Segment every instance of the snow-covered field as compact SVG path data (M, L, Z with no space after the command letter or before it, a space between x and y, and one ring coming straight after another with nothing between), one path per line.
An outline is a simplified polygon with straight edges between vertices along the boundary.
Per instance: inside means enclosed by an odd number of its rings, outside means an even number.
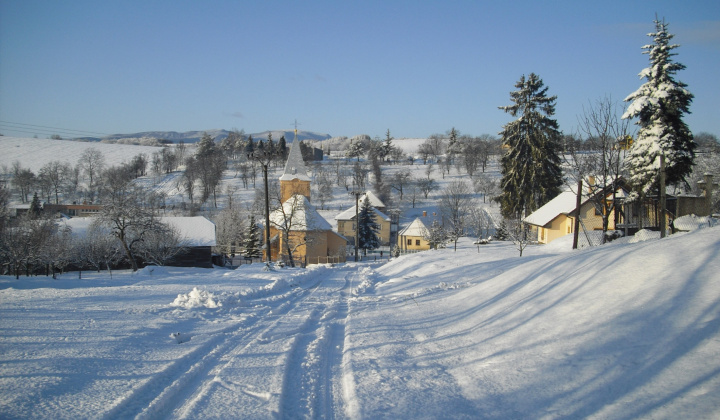
M720 228L708 228L663 239L630 244L612 244L584 251L559 252L559 246L529 247L521 259L511 243L495 242L478 248L463 238L456 253L449 249L405 255L384 264L349 263L344 265L264 271L260 263L231 270L157 268L140 272L90 273L68 273L55 280L43 277L0 277L0 418L492 418L621 418L720 418Z
M158 151L160 147L128 145L73 141L10 137L2 136L0 140L0 165L5 165L9 167L15 162L20 162L22 168L27 168L38 174L41 168L52 161L58 161L75 166L83 153L89 148L94 148L101 152L107 166L116 166L128 162L135 156L142 153L149 156Z

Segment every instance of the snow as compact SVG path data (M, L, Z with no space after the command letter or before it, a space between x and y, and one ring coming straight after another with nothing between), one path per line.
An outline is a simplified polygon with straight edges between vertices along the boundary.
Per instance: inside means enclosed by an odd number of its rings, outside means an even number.
M673 224L676 229L682 231L692 231L706 227L712 227L717 221L709 217L705 216L701 217L692 214L690 215L683 216L674 220Z
M328 221L321 216L305 196L297 194L286 200L281 209L276 210L270 214L270 220L273 225L279 228L288 227L293 231L322 231L331 230L332 228ZM289 219L286 225L286 217Z
M176 229L179 237L184 242L186 246L196 247L205 246L215 246L216 242L215 229L215 224L203 216L185 217L164 216L159 218L159 221ZM75 217L68 219L61 219L59 223L63 226L71 227L72 233L83 238L95 219L94 217Z
M333 218L336 220L354 220L356 215L356 207L355 205L342 212L338 214ZM378 210L373 206L371 209L375 215L379 216L382 220L389 221L391 220L389 216ZM362 210L362 201L359 201L361 204L360 210Z
M160 217L159 221L176 229L180 238L186 242L187 246L197 247L204 246L216 246L216 237L215 224L203 216L195 216L193 217Z
M720 412L720 325L720 229L706 228L632 244L615 243L577 252L550 246L530 246L520 259L512 243L493 242L479 249L463 237L456 252L448 249L404 255L383 264L354 263L265 270L264 264L245 265L235 270L178 268L112 273L65 273L55 280L45 277L0 278L0 418L529 418L719 418Z
M423 237L427 234L428 230L423 222L420 218L416 218L411 224L401 230L398 234L398 236L418 236Z
M148 157L162 148L157 147L98 143L100 142L85 142L62 140L23 138L0 136L0 164L9 166L16 161L20 162L22 167L29 169L38 174L41 168L52 161L66 162L74 166L85 150L93 147L102 153L107 166L116 166L127 162L138 154L144 154Z

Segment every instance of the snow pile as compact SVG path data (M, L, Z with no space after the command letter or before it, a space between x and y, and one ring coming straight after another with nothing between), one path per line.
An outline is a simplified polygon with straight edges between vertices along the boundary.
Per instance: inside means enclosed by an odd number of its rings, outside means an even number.
M712 227L714 224L714 219L706 216L704 217L699 217L693 214L680 217L676 219L673 224L676 230L685 231L692 231L706 227Z
M358 296L369 292L373 289L376 282L376 273L369 267L364 267L359 273L359 277L360 283L357 287L353 289L352 294Z
M217 308L223 305L221 302L215 298L214 294L197 288L196 286L189 294L179 294L175 300L169 305L171 306L189 309L205 307L206 308Z
M139 270L134 274L139 275L145 275L164 276L168 276L168 271L166 267L153 265L149 265Z
M635 243L647 241L649 240L660 239L660 231L652 231L645 229L641 229L633 236L628 239L627 243Z

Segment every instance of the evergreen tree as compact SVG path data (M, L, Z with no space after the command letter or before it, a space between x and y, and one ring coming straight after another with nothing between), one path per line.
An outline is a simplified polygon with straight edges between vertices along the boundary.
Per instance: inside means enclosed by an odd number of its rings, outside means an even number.
M255 220L254 214L250 216L248 229L246 235L244 244L245 252L246 257L251 258L261 258L260 238L260 230Z
M284 138L284 134L280 139L277 146L278 152L278 157L281 162L283 162L287 160L288 150L285 137Z
M498 107L518 119L505 125L501 133L503 144L508 150L501 159L503 177L501 183L502 192L498 198L503 216L509 217L529 214L559 194L562 183L562 174L558 152L560 148L560 134L557 121L550 117L554 116L556 96L546 97L547 89L537 75L532 72L526 80L524 74L515 86L518 90L510 93L513 105Z
M216 152L217 148L215 144L214 140L208 133L204 133L200 141L199 141L195 155L199 157L203 157L211 155Z
M448 239L448 233L444 228L437 220L433 220L431 227L425 231L424 235L424 239L428 241L431 248L433 249L437 249L439 245L443 245Z
M500 224L496 230L495 234L494 239L501 241L503 241L507 239L508 235L508 230L506 221L503 219Z
M671 61L671 57L678 54L670 52L680 45L669 43L674 35L667 33L667 23L654 20L656 31L647 35L654 38L654 43L643 47L650 60L650 67L642 70L638 75L647 80L639 89L628 96L625 101L631 103L622 118L638 118L639 129L636 140L631 147L626 163L631 176L630 180L644 195L658 185L661 155L665 157L666 183L672 185L677 185L684 182L687 175L691 172L694 161L696 144L688 127L682 120L683 114L689 113L689 107L693 97L684 83L674 80L673 76L677 71L685 69L685 65Z
M384 161L389 155L390 157L395 147L392 143L393 138L390 134L390 130L388 129L386 133L386 138L383 143L380 150L380 156Z
M358 247L366 252L369 249L377 249L380 245L380 241L378 236L380 229L380 225L375 222L373 209L367 196L361 205L358 216Z
M364 155L365 151L365 147L361 141L351 141L349 148L346 152L346 156L349 158L357 158L358 163L360 158L360 157Z
M251 134L248 138L244 148L244 152L246 156L249 156L253 154L255 150L255 144L252 136Z
M42 210L39 198L37 192L33 193L33 197L28 211L29 213L30 218L35 219L39 217L41 213Z
M453 127L448 133L448 143L446 149L446 160L447 164L446 168L449 174L450 167L451 167L455 159L456 155L460 153L460 145L458 142L459 132Z

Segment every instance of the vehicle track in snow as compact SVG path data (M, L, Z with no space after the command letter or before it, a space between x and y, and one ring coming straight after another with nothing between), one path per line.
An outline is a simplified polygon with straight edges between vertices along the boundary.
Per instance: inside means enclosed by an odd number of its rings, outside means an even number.
M279 319L307 296L323 280L317 280L308 285L278 292L253 300L255 304L287 297L285 301L274 306L256 305L261 307L249 312L246 318L214 333L214 336L205 343L167 366L157 373L140 386L135 388L123 396L104 414L102 418L153 418L169 416L204 384L229 356L253 342L273 325L268 326L268 320L279 317Z
M307 302L317 304L317 308L307 322L305 331L298 335L288 356L288 362L285 369L282 392L280 398L280 417L296 417L332 419L344 410L341 385L337 379L341 377L340 371L345 339L345 320L348 314L348 304L347 300L351 287L352 272L344 270L341 277L337 277L332 281L336 284L330 293L318 294Z
M330 269L308 282L264 298L273 305L251 310L247 318L223 329L201 346L169 365L142 385L125 395L105 414L104 418L192 418L261 416L334 418L336 413L343 413L341 384L333 382L333 378L338 378L345 335L344 322L348 312L347 299L351 285L350 279L356 267L340 268ZM268 363L268 354L277 354L274 363Z

